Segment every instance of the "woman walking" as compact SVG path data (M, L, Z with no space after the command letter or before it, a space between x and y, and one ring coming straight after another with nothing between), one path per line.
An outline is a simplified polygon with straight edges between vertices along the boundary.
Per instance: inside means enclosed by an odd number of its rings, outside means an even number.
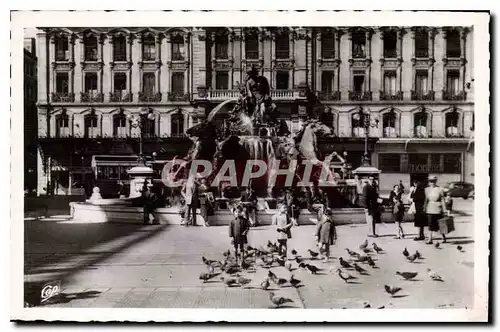
M418 236L413 240L417 241L421 241L425 240L424 227L428 225L427 218L424 210L425 196L425 190L422 184L418 181L414 181L409 193L411 205L410 206L409 213L414 214L414 226L418 228L419 232Z
M443 217L444 207L445 207L444 192L442 188L437 185L437 176L429 176L429 186L425 190L425 200L424 205L425 211L427 215L429 232L429 237L425 244L433 244L433 232L439 231L439 225L438 221ZM446 242L446 238L444 234L442 234L444 244Z

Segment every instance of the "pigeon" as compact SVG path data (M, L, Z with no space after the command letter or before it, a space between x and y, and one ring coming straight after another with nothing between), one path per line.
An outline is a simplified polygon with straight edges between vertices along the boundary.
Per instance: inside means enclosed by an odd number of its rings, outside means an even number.
M302 259L298 258L300 257L295 257L295 260L297 264L301 264L302 263Z
M218 261L212 260L210 260L206 259L203 255L202 257L202 261L205 265L210 266L216 263Z
M363 255L365 256L361 256L355 261L360 262L367 262L370 258L369 256Z
M234 274L240 272L241 272L241 268L237 266L228 266L230 267L226 267L223 271L227 273L228 274Z
M276 275L277 274L274 274L270 269L268 273L268 278L272 281L274 281L278 279Z
M436 249L440 247L440 243L438 242L436 242L434 246Z
M266 278L260 285L263 290L267 290L269 288L270 284L269 278Z
M381 306L376 309L384 309L385 307L386 306Z
M368 258L367 262L370 267L375 268L376 266L375 262L373 260L369 255Z
M409 280L414 278L419 274L416 272L401 272L397 271L396 274L402 276L405 280Z
M363 248L363 252L366 254L373 252L371 251L373 250L369 248L365 248L364 250Z
M358 257L362 256L358 253L347 248L346 249L347 253L352 257L360 258Z
M318 253L313 251L310 249L308 249L308 251L312 258L316 258L319 254Z
M384 287L386 292L390 294L392 296L393 296L397 293L403 289L399 287L393 287L386 285Z
M226 286L230 287L239 285L237 279L235 278L227 278L221 277L220 280L222 280Z
M239 276L237 280L238 284L242 285L246 285L250 283L252 281L251 279L240 276Z
M223 253L223 256L227 258L228 257L230 256L230 250L228 249L227 251Z
M352 266L341 257L339 259L340 265L344 268L352 268Z
M407 257L409 256L409 253L406 247L405 248L402 253L403 253L404 256Z
M279 266L284 266L285 264L285 260L279 257L276 257L276 262L277 262Z
M288 280L283 278L279 278L276 280L276 284L281 287L287 283L288 281Z
M357 278L352 276L348 273L347 272L343 272L341 269L337 269L338 274L341 279L344 280L345 283L349 283L347 282L352 279L357 279Z
M252 251L256 249L248 245L247 248L248 251Z
M293 299L292 301L291 299L279 296L275 296L274 292L269 292L269 298L272 303L278 307L286 303L293 303Z
M434 280L436 281L440 281L442 282L444 281L440 275L436 272L429 268L427 269L429 277Z
M299 268L304 269L307 267L307 264L306 264L302 262L299 264Z
M415 253L417 259L423 259L423 258L419 251L417 250Z
M296 288L301 282L301 281L297 279L296 280L292 274L291 277L289 281L292 286Z
M307 264L306 267L311 273L312 274L317 274L317 272L321 269L313 265L309 264Z
M213 265L207 265L208 273L212 274L214 273L214 269L215 270Z
M365 240L359 247L359 249L363 250L363 249L367 248L368 244L368 240L366 238Z
M241 264L241 268L245 270L248 270L251 266L252 265L247 262L248 261L242 260Z
M412 263L417 259L417 255L415 254L411 255L406 257L408 261Z
M367 308L371 308L371 306L368 302L364 302L364 308L366 309Z
M458 244L457 249L458 251L462 252L463 251L463 247L459 245Z
M385 251L375 243L373 243L373 248L377 253L377 254L383 251Z
M291 253L293 256L297 256L298 254L296 250L294 248L293 250L292 248Z
M291 262L287 262L285 265L285 267L288 271L292 271L293 270L292 265L292 263Z
M199 277L200 280L203 280L203 284L204 283L217 275L218 274L208 273L201 273Z
M355 270L359 273L361 274L365 274L366 272L366 270L361 267L356 263L353 264Z

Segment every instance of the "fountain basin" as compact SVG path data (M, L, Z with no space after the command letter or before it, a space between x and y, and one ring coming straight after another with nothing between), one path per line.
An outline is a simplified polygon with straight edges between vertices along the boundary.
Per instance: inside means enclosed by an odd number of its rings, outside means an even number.
M97 223L109 222L114 223L124 223L139 224L143 222L143 208L132 206L122 199L120 202L115 202L111 204L93 204L85 202L70 202L72 219L80 222ZM337 225L352 224L365 224L365 218L364 209L360 208L345 208L343 209L333 209L333 217ZM162 224L180 225L182 219L180 215L178 207L155 208L154 214L155 218ZM216 210L213 216L209 216L209 224L215 226L220 226L229 225L230 221L234 218L231 212L227 209ZM312 225L316 223L316 214L311 212L306 209L302 209L298 221L299 225ZM257 218L261 225L270 225L276 210L273 209L265 211L259 211ZM384 212L381 219L385 222L393 222L392 213L388 212ZM204 223L198 209L198 214L197 219L199 225ZM412 217L405 214L405 221L410 221Z

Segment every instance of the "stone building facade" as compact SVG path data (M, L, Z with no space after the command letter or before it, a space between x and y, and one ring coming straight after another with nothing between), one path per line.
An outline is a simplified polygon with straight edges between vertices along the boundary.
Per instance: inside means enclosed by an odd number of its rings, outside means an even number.
M25 38L24 41L24 92L24 144L25 148L24 155L24 187L25 193L30 195L36 193L37 183L37 115L38 111L37 106L37 67L36 42L34 38Z
M373 164L382 170L381 189L387 189L397 181L437 174L445 181L460 180L474 182L472 141L474 112L473 31L470 27L330 27L254 28L234 27L212 28L61 28L45 29L37 35L39 52L38 71L38 133L40 144L38 163L38 193L72 194L73 183L88 185L94 177L121 178L127 165L122 162L111 163L100 173L92 155L128 156L137 155L141 128L131 126L130 116L142 116L143 152L158 159L166 159L185 153L192 141L184 138L185 130L202 119L220 102L238 97L240 84L244 81L247 68L256 67L270 82L274 101L293 132L307 116L305 95L309 88L327 108L319 117L332 128L337 137L321 144L326 151L347 152L347 160L356 168L364 152L365 131L357 114L362 111L373 120L378 120L378 126L369 128L368 148ZM215 116L216 122L222 126L227 112L225 108Z

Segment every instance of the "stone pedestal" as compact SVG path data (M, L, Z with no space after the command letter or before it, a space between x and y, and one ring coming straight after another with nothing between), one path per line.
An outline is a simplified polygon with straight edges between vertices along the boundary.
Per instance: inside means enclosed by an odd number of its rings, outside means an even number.
M127 171L131 178L130 185L130 191L129 198L136 198L141 196L143 187L145 182L153 174L153 170L149 167L140 164L134 167Z

